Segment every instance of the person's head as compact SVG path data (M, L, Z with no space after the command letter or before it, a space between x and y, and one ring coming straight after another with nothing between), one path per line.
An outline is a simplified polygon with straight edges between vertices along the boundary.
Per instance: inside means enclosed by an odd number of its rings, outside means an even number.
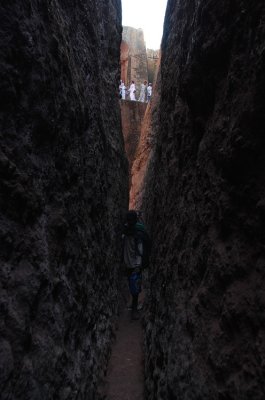
M147 81L144 81L145 86L147 83Z
M138 213L134 210L129 210L126 215L126 223L131 227L135 225L138 219L137 214Z
M151 82L150 84L149 82L149 86L152 86Z
M132 84L136 83L132 80L132 82L131 80Z

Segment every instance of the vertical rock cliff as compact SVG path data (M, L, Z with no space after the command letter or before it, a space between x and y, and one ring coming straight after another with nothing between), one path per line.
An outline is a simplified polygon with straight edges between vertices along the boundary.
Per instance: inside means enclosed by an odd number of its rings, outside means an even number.
M148 73L148 82L150 82L153 84L154 84L156 75L157 75L158 65L159 67L160 54L160 50L157 50L147 49L147 55Z
M143 30L124 26L122 36L123 42L121 48L121 52L122 78L127 86L130 84L131 80L134 80L137 85L148 79L148 74L147 55L145 43ZM138 85L137 87L137 98L138 96Z
M131 182L131 171L133 163L135 159L137 150L141 135L142 124L144 120L147 104L145 103L134 101L125 101L120 101L121 115L122 125L122 129L125 145L125 149L128 161L129 169L129 182Z
M1 24L0 29L1 85L0 144L1 210L0 219L1 263L0 282L1 286L0 307L1 311L0 334L0 381L1 399L32 399L36 400L61 399L97 399L98 380L106 364L112 332L111 319L117 308L117 278L119 266L119 226L122 214L127 207L127 163L124 154L119 105L115 95L119 74L119 55L121 36L121 6L119 0L79 1L72 2L58 0L46 1L34 0L5 2L0 7Z
M123 32L121 46L121 78L126 85L130 85L131 80L134 80L138 85L145 81L153 83L156 75L159 57L159 50L146 49L145 41L144 36L142 29L137 29L130 27L123 27Z
M146 320L146 365L147 399L262 400L265 396L265 294L264 290L265 258L265 237L264 233L265 211L265 135L265 6L264 1L178 1L168 0L162 45L161 74L161 95L159 107L157 144L146 181L147 186L144 205L147 219L153 238L152 266L150 272L150 293L148 314Z
M145 190L148 190L148 185L146 182L146 173L148 170L153 159L156 140L157 134L158 136L157 128L159 124L158 118L159 112L159 105L161 85L160 60L159 60L156 67L156 71L157 73L154 79L155 83L151 100L147 106L141 126L140 134L137 143L137 147L135 151L132 165L130 169L131 182L130 187L130 198L129 209L136 209L140 210L142 208L143 200L145 196Z

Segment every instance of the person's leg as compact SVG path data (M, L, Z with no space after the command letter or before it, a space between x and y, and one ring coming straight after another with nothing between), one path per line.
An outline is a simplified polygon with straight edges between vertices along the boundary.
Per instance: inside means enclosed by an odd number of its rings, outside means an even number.
M139 294L141 291L141 273L142 272L133 270L133 271L128 270L128 281L130 293L132 297L132 311L131 315L133 320L139 319L138 306L138 298Z

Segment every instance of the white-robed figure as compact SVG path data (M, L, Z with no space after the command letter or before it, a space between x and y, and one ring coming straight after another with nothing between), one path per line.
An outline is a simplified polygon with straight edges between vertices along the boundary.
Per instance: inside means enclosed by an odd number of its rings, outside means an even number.
M147 88L147 102L149 102L151 98L152 94L152 85L150 82Z
M139 101L141 102L145 102L146 94L147 85L147 81L143 81L145 82L141 84L140 92Z
M124 101L125 100L126 92L126 87L123 81L121 79L119 88L120 92L120 99L121 97Z
M132 81L129 89L130 99L130 100L134 101L136 100L135 95L136 90L134 81Z

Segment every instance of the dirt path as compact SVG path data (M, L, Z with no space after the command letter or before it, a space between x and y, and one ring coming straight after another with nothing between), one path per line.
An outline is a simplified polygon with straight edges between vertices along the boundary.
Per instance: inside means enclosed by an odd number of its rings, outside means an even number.
M127 310L126 304L124 303L118 324L117 334L115 343L113 344L112 353L109 363L107 376L105 385L105 400L144 400L144 379L143 356L143 337L141 324L141 320L131 321L131 311Z

